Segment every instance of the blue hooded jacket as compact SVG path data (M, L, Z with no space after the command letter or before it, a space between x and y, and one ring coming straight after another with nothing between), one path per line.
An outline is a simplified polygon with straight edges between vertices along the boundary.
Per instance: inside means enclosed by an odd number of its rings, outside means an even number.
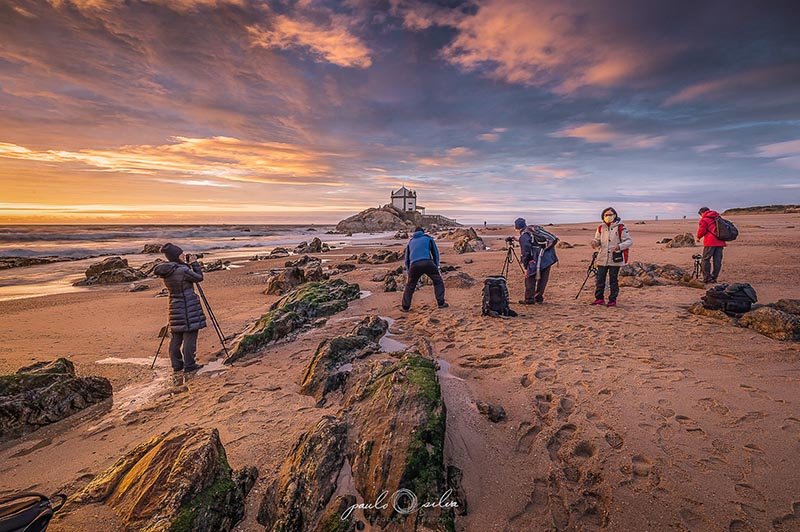
M433 260L437 268L439 267L439 254L438 249L433 238L421 231L414 232L405 249L405 261L403 262L407 271L412 263L422 260Z

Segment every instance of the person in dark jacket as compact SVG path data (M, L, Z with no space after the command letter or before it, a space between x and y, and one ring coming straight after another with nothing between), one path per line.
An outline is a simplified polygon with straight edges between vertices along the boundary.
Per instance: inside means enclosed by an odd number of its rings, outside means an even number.
M181 248L168 242L160 249L169 262L159 264L154 270L154 274L162 278L169 292L169 326L171 333L169 350L173 371L193 372L201 368L203 364L197 364L195 358L197 339L199 330L206 327L206 318L203 312L200 300L194 290L194 284L203 281L202 266L192 257L188 265Z
M521 263L526 270L524 299L518 303L527 305L544 302L544 293L549 279L550 269L558 260L555 250L555 244L559 241L556 237L539 226L528 226L524 218L517 218L514 223L516 229L520 231L519 243L520 245Z
M445 300L445 286L439 270L439 253L434 239L424 233L422 227L416 227L405 249L404 268L407 275L406 283L402 300L402 311L408 311L411 305L413 294L418 282L422 275L427 275L433 282L436 300L439 308L445 308L449 306Z
M701 217L698 224L698 230L696 236L698 240L703 239L702 268L704 276L704 283L716 283L722 267L723 255L723 249L727 244L716 236L716 220L719 216L718 212L711 210L707 207L701 207L698 212Z

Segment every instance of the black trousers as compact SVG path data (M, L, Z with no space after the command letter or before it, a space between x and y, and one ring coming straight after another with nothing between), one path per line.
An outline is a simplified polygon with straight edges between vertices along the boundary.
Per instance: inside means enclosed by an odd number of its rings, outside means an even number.
M604 299L604 295L606 283L606 276L608 276L610 283L610 290L609 301L616 301L619 293L619 283L618 281L620 266L598 266L597 271L596 280L595 299L599 300Z
M402 302L402 306L406 309L410 308L414 291L420 278L424 275L427 275L433 283L437 304L441 305L445 303L445 288L443 280L440 273L433 260L418 260L410 264L408 272L408 276L403 295Z
M551 266L540 270L538 279L534 276L525 276L525 292L524 299L526 303L538 302L539 303L543 302L545 289L549 280L549 276Z
M169 346L169 350L172 368L177 371L187 368L193 368L196 364L195 356L198 333L198 330L189 332L172 332Z
M721 271L723 258L723 246L707 246L703 248L702 261L702 266L704 277L704 282L716 282ZM713 272L712 269L712 260L713 262Z

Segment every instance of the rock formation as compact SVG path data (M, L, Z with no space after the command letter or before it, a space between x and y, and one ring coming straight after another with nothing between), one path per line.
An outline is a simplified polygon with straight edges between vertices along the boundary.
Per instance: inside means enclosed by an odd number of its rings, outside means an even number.
M314 531L363 529L365 523L354 523L355 513L342 522L342 513L357 501L374 504L385 490L391 498L403 488L415 494L418 506L406 513L397 511L387 497L387 507L359 510L372 527L402 531L454 531L454 513L452 508L421 508L421 504L438 502L448 489L443 460L443 451L446 414L433 362L414 351L409 351L399 360L387 359L358 361L346 382L339 412L333 416L326 416L313 428L302 435L290 453L278 476L267 489L261 504L258 520L270 530L305 530ZM407 507L411 501L400 496L397 507Z
M620 286L628 286L639 288L646 286L665 285L676 285L685 286L693 288L704 289L704 284L699 280L694 278L685 270L675 265L670 264L662 265L639 262L633 262L620 268Z
M230 467L217 430L199 427L179 426L138 445L109 468L95 477L85 488L68 503L68 512L76 506L94 503L103 503L110 507L128 529L149 532L183 531L204 532L228 531L245 516L245 498L255 481L258 472L252 467L233 472Z
M226 362L230 363L246 355L260 350L270 342L280 339L302 326L309 325L314 318L329 316L347 308L348 302L359 298L360 290L359 285L348 283L340 278L326 281L306 283L286 294L271 306L269 312L262 316L239 341Z
M778 309L767 306L763 306L744 314L738 321L739 325L749 328L761 334L777 340L788 341L800 341L800 317Z
M77 377L72 363L63 357L51 362L43 362L19 369L15 374L0 376L0 442L34 431L44 426L68 417L87 407L111 397L113 388L107 378L99 377Z
M156 254L161 253L162 244L149 243L144 245L143 250L140 252L143 254Z
M370 255L363 253L357 257L357 262L360 264L384 264L398 261L404 259L403 252L381 249Z
M686 233L677 235L669 241L666 245L667 248L695 247L695 238L693 234L689 233Z
M485 250L487 247L481 237L479 237L474 229L472 227L468 228L460 228L452 229L444 233L437 235L437 239L454 240L454 250L460 254L472 252L479 250Z
M456 288L462 289L465 288L470 288L478 282L474 278L465 272L452 272L444 275L444 281L445 287L449 289Z
M349 334L323 340L317 348L302 378L300 385L300 393L314 397L318 402L318 406L323 406L326 393L342 388L354 360L381 351L377 341L388 331L388 322L376 316L371 316L363 319Z
M98 263L92 264L85 272L85 279L72 283L76 286L87 286L99 284L104 285L108 284L129 283L145 278L146 274L138 270L129 267L127 260L120 257L109 257Z

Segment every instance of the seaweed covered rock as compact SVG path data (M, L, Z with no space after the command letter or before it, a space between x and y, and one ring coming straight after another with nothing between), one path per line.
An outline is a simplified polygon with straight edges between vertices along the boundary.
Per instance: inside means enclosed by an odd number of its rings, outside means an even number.
M357 259L357 262L361 264L384 264L398 261L403 259L403 254L400 252L383 249L376 252L370 255L366 253L360 254Z
M700 280L695 279L685 270L675 265L669 264L662 265L639 262L633 262L627 265L621 266L620 273L620 286L629 286L639 288L646 286L667 285L676 285L685 286L693 288L703 289L704 285Z
M0 442L34 431L44 426L68 417L87 407L111 397L113 388L107 378L93 376L77 378L73 363L63 357L51 362L43 362L19 369L14 375L0 375Z
M400 360L360 361L346 383L341 412L335 416L326 416L310 431L302 435L289 455L279 476L268 489L262 502L258 520L270 530L352 530L354 514L342 521L342 509L357 498L369 504L376 502L385 490L388 495L386 508L362 509L364 517L374 528L401 531L454 531L454 513L451 507L421 507L426 503L437 503L448 489L443 458L446 413L433 361L416 352L407 352ZM417 498L417 505L404 514L395 510L389 499L401 489L411 490ZM411 502L401 497L405 506Z
M354 360L362 358L381 350L377 342L388 330L388 322L376 316L370 316L363 319L349 334L323 340L317 348L302 378L300 385L300 394L312 396L318 401L317 406L322 406L326 394L340 388L345 382Z
M690 233L686 233L677 235L669 241L666 245L667 248L695 247L695 240L694 236Z
M800 299L781 299L776 302L769 305L767 305L783 312L797 316L800 316Z
M232 471L216 429L198 427L180 426L140 444L122 457L112 466L98 475L77 495L69 503L69 508L92 503L103 503L110 507L127 528L142 531L186 531L209 532L230 530L244 517L246 493L253 487L257 474L255 468L245 468L237 472Z
M800 317L768 306L763 306L746 313L739 319L738 324L751 329L761 334L777 340L788 341L800 341Z
M721 310L714 310L706 308L700 300L689 307L688 311L692 314L701 316L710 317L716 319L728 321L732 321L731 317L726 314Z
M269 311L260 318L241 339L225 363L230 363L247 354L256 352L266 346L269 342L274 341L309 323L314 318L332 315L347 308L348 302L360 298L359 284L349 283L341 279L326 280L328 281L306 283L286 294L272 305Z

